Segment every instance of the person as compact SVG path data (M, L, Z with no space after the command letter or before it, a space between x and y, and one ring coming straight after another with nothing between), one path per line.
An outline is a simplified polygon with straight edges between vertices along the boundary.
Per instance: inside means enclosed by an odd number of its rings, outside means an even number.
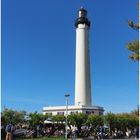
M103 139L104 137L104 127L102 126L100 126L100 138Z
M135 139L138 138L139 138L139 128L134 128L134 133Z
M41 136L40 135L40 126L39 123L36 127L37 133L37 137Z
M7 127L5 129L6 133L6 140L13 140L13 133L15 129L13 128L15 128L11 123L5 126Z
M5 140L6 133L5 130L5 124L4 126L3 122L1 122L1 139L4 140Z
M77 127L74 125L72 128L72 140L75 140L76 138Z

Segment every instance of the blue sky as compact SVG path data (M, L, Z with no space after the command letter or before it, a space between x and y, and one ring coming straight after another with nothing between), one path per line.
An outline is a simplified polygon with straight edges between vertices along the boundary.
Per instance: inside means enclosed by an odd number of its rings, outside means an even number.
M126 47L127 43L136 39L138 39L138 33L127 26L127 22L130 18L136 22L138 21L138 0L66 0L11 0L2 0L2 104L1 104L3 110L4 105L9 108L20 110L25 110L31 112L35 111L42 112L42 107L52 105L65 105L64 93L70 93L69 104L74 104L75 67L75 50L76 38L74 23L77 16L77 11L82 5L88 10L88 16L91 22L90 33L90 51L91 73L91 81L93 105L103 106L106 112L129 112L137 107L138 103L138 63L131 61L128 57L130 53Z

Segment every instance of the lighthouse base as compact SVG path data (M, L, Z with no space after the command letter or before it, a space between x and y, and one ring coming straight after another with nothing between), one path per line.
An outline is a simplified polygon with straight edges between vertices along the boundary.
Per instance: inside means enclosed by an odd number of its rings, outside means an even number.
M103 107L97 106L84 106L79 105L75 106L68 106L68 115L78 113L84 113L90 115L90 114L103 115L104 109ZM62 115L66 115L66 106L50 106L46 107L43 107L43 114L59 115L61 114Z

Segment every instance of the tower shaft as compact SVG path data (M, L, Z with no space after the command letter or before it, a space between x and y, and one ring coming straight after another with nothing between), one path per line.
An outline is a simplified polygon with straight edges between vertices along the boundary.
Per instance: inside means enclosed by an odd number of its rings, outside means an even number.
M92 106L91 99L91 88L90 71L90 65L89 48L89 30L90 23L86 17L85 16L84 18L84 14L80 14L81 13L84 11L80 10L79 11L79 15L82 15L83 17L79 17L76 22L76 57L76 64L75 81L75 105ZM89 24L87 24L88 22Z

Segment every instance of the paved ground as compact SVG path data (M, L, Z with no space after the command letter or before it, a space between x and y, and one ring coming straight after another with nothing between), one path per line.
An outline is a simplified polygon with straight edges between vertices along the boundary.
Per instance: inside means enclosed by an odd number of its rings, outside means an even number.
M102 140L139 140L139 138L131 138L127 139L129 138L119 139L113 139L109 138L111 139L100 139ZM88 137L90 138L76 138L76 140L99 140L99 139L95 139L92 137ZM70 138L69 140L71 140Z
M96 140L98 139L88 138L80 138L78 139L75 140ZM138 139L115 139L118 140L140 140ZM101 139L104 140L115 140L113 139ZM70 138L69 140L71 140Z
M98 139L88 138L82 138L78 139L75 140L96 140ZM138 139L115 139L118 140L140 140ZM104 140L115 140L113 139L101 139ZM71 140L71 139L70 138L70 140Z

